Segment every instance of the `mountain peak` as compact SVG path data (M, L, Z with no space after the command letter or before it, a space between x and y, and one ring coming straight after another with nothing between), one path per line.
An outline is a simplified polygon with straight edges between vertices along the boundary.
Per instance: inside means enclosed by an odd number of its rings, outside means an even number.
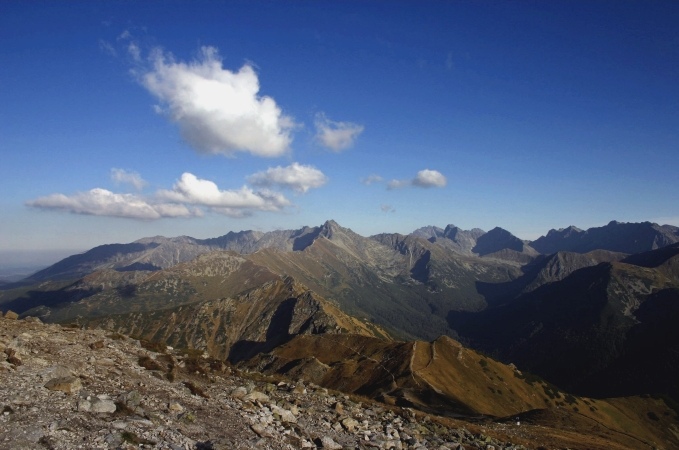
M496 227L481 236L477 239L476 244L471 251L482 256L500 251L505 249L514 250L521 253L524 249L524 243L520 239L501 227Z

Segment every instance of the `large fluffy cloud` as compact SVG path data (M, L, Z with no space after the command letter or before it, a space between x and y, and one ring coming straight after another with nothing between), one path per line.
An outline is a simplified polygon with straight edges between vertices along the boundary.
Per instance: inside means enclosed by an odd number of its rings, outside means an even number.
M166 217L188 217L201 215L200 209L190 208L182 204L170 203L152 203L137 195L114 193L105 189L97 188L70 196L62 194L54 194L26 202L28 206L44 209L51 209L67 211L72 213L90 215L119 217L151 220Z
M423 188L440 187L444 187L447 183L447 178L440 172L435 170L426 169L419 171L413 179L404 179L400 180L396 179L390 181L386 184L388 189L397 189L411 186Z
M252 66L246 64L235 73L223 68L217 49L213 47L202 47L199 59L189 63L177 62L169 55L157 50L152 55L152 68L141 75L141 83L160 100L162 111L179 126L183 138L197 150L206 153L231 155L239 151L249 152L257 156L276 157L287 152L292 139L291 132L295 125L292 119L283 113L273 98L259 95L259 79Z
M315 117L316 136L316 140L322 145L336 152L352 147L356 139L364 129L364 126L358 124L347 122L340 122L329 120L324 114L320 113Z
M248 177L248 181L253 185L266 187L277 186L290 189L299 193L305 193L312 188L317 188L323 185L327 182L327 178L321 171L310 165L302 165L296 162L286 167L279 166L256 173Z
M217 212L233 216L240 216L249 215L253 210L266 211L278 211L291 204L282 194L267 190L255 191L245 186L237 190L220 190L216 184L209 180L201 179L190 173L184 173L171 190L162 190L157 193L158 197L166 201L178 203L183 203L208 207Z

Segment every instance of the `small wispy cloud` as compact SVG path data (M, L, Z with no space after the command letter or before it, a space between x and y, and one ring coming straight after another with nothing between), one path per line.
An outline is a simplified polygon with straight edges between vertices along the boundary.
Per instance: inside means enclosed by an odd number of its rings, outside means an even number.
M116 57L117 55L117 51L113 45L109 42L102 39L100 39L99 42L99 48L102 52L107 54L110 56Z
M436 187L443 188L447 183L447 178L440 172L435 170L425 169L420 171L419 171L413 179L393 179L387 183L387 189L392 190L407 187L431 188Z
M177 125L184 140L196 150L203 153L233 156L237 152L244 152L263 157L278 157L288 152L292 139L291 133L296 126L292 118L284 114L273 98L259 95L260 86L257 74L251 64L245 64L237 72L223 68L218 50L214 47L202 47L198 58L187 63L176 61L172 55L159 49L153 50L150 54L148 68L141 64L135 70L142 85L159 100L156 110L161 112ZM134 61L142 61L141 51L134 42L129 42L128 51Z
M391 212L391 213L395 212L395 210L392 205L386 204L382 204L380 207L381 211L385 213L387 213Z
M127 51L131 58L136 62L140 62L142 61L141 54L141 50L140 48L136 42L130 42L127 47Z
M105 189L97 188L69 196L62 194L53 194L27 202L28 206L41 209L66 211L71 213L78 214L152 220L168 217L174 218L181 217L193 217L203 215L200 210L188 208L186 205L170 203L152 203L138 195L114 193Z
M369 185L382 182L384 179L380 176L376 174L372 174L368 176L361 179L361 183L366 184L364 185Z
M112 168L110 176L112 180L116 185L125 184L130 185L139 191L143 189L148 183L143 179L139 173L122 169L116 168Z
M339 152L353 146L357 138L364 130L365 126L349 122L343 122L333 121L329 119L322 113L317 113L314 122L316 129L316 134L315 138L318 143L327 148L335 152Z
M328 177L322 172L311 165L302 165L295 162L290 165L285 167L279 166L255 173L247 178L248 182L256 186L270 187L275 186L290 189L299 193L306 193L309 189L318 188L327 183Z

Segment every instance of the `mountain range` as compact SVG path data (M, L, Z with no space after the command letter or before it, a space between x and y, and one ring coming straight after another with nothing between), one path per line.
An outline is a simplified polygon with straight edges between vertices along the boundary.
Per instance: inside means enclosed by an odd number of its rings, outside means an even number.
M575 227L551 231L534 241L523 241L502 228L463 230L453 225L423 227L407 235L388 233L364 237L330 220L319 226L270 232L242 231L210 239L149 237L127 244L104 245L69 257L18 282L0 287L0 309L48 321L101 327L180 348L195 348L249 370L307 379L327 387L441 415L498 418L558 407L609 423L586 399L658 395L679 411L679 335L674 325L679 319L679 228L667 225L611 222L603 227L581 230Z

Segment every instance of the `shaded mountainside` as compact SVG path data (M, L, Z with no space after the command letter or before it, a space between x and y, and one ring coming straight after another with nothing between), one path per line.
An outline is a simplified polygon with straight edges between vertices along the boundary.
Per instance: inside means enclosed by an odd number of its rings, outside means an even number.
M501 360L513 362L567 389L584 394L628 395L645 393L668 394L679 401L679 392L676 382L679 377L679 335L676 331L677 315L679 304L679 278L667 274L666 267L676 267L678 257L676 253L654 269L620 262L606 262L574 271L564 278L541 286L516 298L478 313L450 313L450 323L468 343L498 356ZM645 260L658 260L657 255L646 255ZM663 369L649 371L649 364ZM669 253L662 249L654 252Z
M584 231L572 226L562 230L550 230L547 235L537 239L529 244L539 252L545 254L554 253L558 251L569 251L583 253L599 249L632 254L657 249L679 242L679 227L668 225L659 225L651 222L635 223L624 223L612 221L605 226L593 228Z

